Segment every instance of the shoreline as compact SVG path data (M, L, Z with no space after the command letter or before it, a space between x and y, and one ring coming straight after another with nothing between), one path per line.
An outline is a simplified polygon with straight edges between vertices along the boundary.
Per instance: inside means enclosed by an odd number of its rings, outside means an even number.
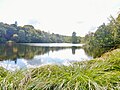
M14 88L21 89L19 88L26 89L45 89L49 90L52 89L65 90L69 88L70 90L74 90L75 88L80 89L88 90L89 89L103 89L101 90L108 89L120 89L120 76L119 78L120 72L120 49L115 49L115 50L108 52L104 54L99 58L94 59L89 61L85 61L76 63L71 64L73 65L67 66L49 65L44 66L37 68L24 70L20 70L13 72L8 71L4 69L0 69L0 72L2 72L0 75L0 83L1 81L0 87L2 88L7 86L7 89L11 89L9 88L16 89ZM11 85L12 83L12 87ZM5 80L7 81L4 81Z

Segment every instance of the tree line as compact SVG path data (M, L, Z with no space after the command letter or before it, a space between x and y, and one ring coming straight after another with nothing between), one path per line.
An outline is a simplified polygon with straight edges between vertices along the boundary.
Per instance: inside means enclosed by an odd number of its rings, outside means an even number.
M90 47L90 46L95 47L116 47L120 45L120 13L117 18L112 18L114 17L110 16L109 21L110 22L106 24L104 23L98 27L95 33L91 32L90 32L83 38L83 42Z
M61 35L52 33L53 34L51 34L47 32L36 29L31 25L17 26L17 22L14 23L16 24L6 24L2 22L0 22L0 43L4 43L8 41L13 41L19 43L69 43L73 42L72 39L72 37L70 36ZM75 36L77 39L78 37L78 41L75 41L75 43L77 43L81 40L79 40L80 37Z

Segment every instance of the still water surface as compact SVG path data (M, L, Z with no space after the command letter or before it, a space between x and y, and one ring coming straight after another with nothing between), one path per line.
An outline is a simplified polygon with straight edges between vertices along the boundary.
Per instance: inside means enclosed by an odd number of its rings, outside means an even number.
M92 59L92 57L87 55L84 50L84 49L81 48L82 44L76 44L60 43L41 43L43 44L37 43L24 43L20 44L16 44L14 45L8 44L1 44L0 47L0 66L1 66L9 70L12 70L24 68L31 68L38 67L43 65L52 64L64 65L68 65L72 62L79 61L88 60Z

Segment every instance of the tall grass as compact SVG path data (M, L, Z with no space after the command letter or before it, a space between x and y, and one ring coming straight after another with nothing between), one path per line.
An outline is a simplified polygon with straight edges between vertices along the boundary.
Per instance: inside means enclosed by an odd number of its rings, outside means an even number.
M120 49L116 49L103 55L102 57L92 60L88 61L78 62L74 63L69 66L65 66L49 65L43 66L39 68L23 70L20 70L13 72L8 71L2 68L0 68L0 89L3 90L120 90Z

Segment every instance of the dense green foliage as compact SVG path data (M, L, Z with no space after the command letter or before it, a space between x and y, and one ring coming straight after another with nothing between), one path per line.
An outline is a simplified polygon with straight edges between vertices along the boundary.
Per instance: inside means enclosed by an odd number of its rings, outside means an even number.
M14 23L16 24L10 24L12 25L6 24L5 24L1 22L0 25L0 43L5 43L7 41L12 41L20 43L71 43L71 36L65 36L57 34L52 33L51 35L50 33L35 29L32 25L24 25L23 27L21 26L17 26L17 22ZM77 38L79 38L78 36Z
M69 66L63 66L51 65L43 66L38 68L25 70L19 70L15 72L11 72L6 70L2 68L0 68L0 89L3 90L26 90L119 90L120 88L120 49L116 49L116 50L109 52L105 54L101 57L100 58L89 61L85 61L77 63L72 64Z
M87 46L88 44L88 47L94 47L92 48L97 47L115 47L119 45L120 45L120 13L116 19L115 19L111 16L109 21L110 21L106 26L104 22L103 25L99 26L95 33L90 32L90 33L85 36L84 40Z

